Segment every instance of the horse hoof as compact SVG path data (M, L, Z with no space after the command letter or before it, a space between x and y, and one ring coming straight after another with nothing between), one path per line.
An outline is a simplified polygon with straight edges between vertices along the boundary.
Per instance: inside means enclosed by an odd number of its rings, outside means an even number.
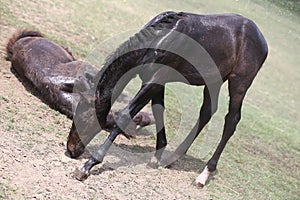
M194 185L197 187L202 189L205 185L205 183L201 183L201 182L194 181L193 184Z
M200 175L196 178L195 183L196 185L202 188L204 187L206 182L208 179L210 175L210 173L207 166L206 166Z
M206 179L200 179L199 181L199 177L194 181L194 185L200 188L203 188L204 187L206 183Z
M147 167L149 168L156 169L158 168L160 164L157 158L156 157L152 157L150 161L147 163Z
M155 162L151 162L151 161L147 163L147 167L149 168L156 169L159 167L159 163Z
M89 175L90 174L84 171L82 171L78 169L76 169L73 173L73 177L78 180L81 181L83 181L87 179Z

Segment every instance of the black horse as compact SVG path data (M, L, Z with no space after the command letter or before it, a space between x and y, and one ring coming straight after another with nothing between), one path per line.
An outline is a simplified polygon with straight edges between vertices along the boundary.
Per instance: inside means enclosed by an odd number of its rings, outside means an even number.
M171 157L165 160L161 160L161 155L167 143L165 132L163 116L164 109L153 109L157 130L157 136L156 153L148 165L156 167L159 163L164 166L169 165L180 157L185 154L192 143L217 110L218 98L221 85L228 80L230 100L228 113L225 118L225 123L222 138L216 150L203 171L196 179L197 185L204 186L211 172L215 171L221 154L228 140L232 136L241 117L241 107L246 93L266 58L268 53L267 44L262 34L254 22L242 16L234 14L210 15L200 15L188 13L165 12L157 16L144 26L142 30L120 46L106 61L103 68L99 73L99 82L95 91L95 104L97 117L101 126L105 126L106 118L116 98L131 79L138 73L143 82L142 87L127 107L119 113L117 124L99 150L86 162L82 168L75 173L75 177L80 180L84 180L89 174L92 167L97 164L101 163L107 151L117 136L131 124L131 119L151 100L153 105L158 104L164 107L164 88L166 83L178 81L193 85L204 85L204 99L197 122L187 137ZM89 129L83 127L81 130L83 135L89 135ZM84 110L78 109L75 115L84 120L81 114ZM69 134L78 134L75 124ZM81 100L80 104L84 107L85 102Z

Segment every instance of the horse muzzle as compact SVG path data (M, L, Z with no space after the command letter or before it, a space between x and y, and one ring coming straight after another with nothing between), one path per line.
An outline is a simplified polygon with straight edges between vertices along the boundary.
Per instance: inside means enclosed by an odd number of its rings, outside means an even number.
M71 158L77 158L84 153L85 149L85 147L82 142L80 142L76 145L73 144L69 145L67 143L67 152Z

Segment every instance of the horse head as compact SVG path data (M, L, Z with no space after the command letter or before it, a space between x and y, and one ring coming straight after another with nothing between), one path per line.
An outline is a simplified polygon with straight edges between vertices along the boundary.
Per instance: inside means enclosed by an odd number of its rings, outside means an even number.
M81 99L77 105L75 113L73 117L73 121L72 126L69 133L67 144L67 150L70 156L70 157L75 158L79 157L84 151L85 147L94 137L97 133L101 131L101 128L98 122L95 110L94 102L94 98L93 95L79 93L81 94Z

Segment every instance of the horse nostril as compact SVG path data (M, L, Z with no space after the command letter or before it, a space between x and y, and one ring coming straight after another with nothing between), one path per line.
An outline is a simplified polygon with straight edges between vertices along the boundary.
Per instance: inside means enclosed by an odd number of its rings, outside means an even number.
M68 146L67 150L67 154L72 158L74 158L78 157L76 154L75 148L71 148Z
M66 152L69 157L74 158L74 153L67 148L67 151Z
M73 145L68 146L67 151L68 155L72 158L78 158L84 151L85 147L82 143L78 143L80 144L77 144L77 146Z
M81 155L77 153L72 151L68 151L70 157L72 158L76 158L80 156Z
M70 157L72 158L76 158L77 157L74 152L69 152Z

